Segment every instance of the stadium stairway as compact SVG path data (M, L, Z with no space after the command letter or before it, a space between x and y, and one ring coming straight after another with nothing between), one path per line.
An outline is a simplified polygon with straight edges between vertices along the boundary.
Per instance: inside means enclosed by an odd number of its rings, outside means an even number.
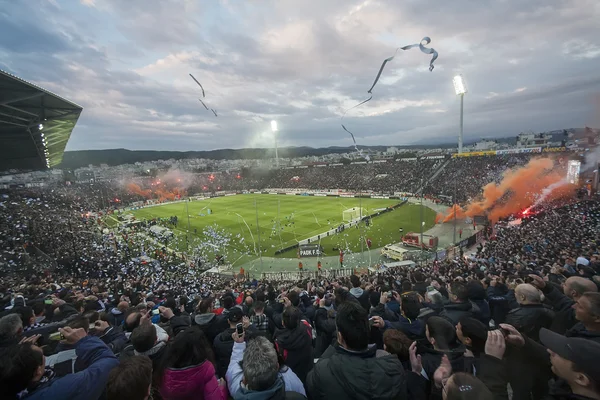
M423 191L429 184L431 182L440 174L451 161L450 157L449 159L444 160L444 161L434 172L422 185L415 193L422 193Z

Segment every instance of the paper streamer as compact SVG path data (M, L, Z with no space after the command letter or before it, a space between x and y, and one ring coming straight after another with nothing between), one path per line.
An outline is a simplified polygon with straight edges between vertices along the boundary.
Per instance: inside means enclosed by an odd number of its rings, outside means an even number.
M207 111L212 111L216 118L218 116L215 110L211 108L208 107L203 100L199 98L200 103L202 104ZM205 98L205 92L203 87L199 81L190 73L189 74L189 75L198 85L201 89L202 91L203 98Z
M209 110L209 109L204 102L200 99L199 100L203 106L204 106L207 111Z
M200 87L202 91L203 98L205 98L205 92L202 86L198 80L190 73L189 75Z
M397 48L394 55L384 60L371 87L367 92L371 96L345 111L344 112L340 120L342 121L350 110L354 109L372 100L373 96L372 92L378 82L385 67L388 62L393 60L400 49L404 51L417 47L425 54L433 54L429 64L429 72L433 71L435 61L438 57L438 53L435 49L426 47L425 46L431 43L431 39L429 37L425 37L418 43ZM362 150L358 149L354 134L341 123L342 128L351 135L354 145L355 150L362 156L363 156ZM368 155L366 158L368 161Z

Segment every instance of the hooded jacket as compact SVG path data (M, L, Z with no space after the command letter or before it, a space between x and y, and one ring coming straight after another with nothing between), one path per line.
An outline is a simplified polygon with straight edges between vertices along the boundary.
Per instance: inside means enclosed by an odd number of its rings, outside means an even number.
M304 396L296 392L286 390L283 380L279 376L274 384L269 388L263 391L254 391L242 386L235 394L232 398L235 400L288 400L307 399Z
M197 314L194 316L193 323L199 326L200 328L205 334L210 343L213 343L215 338L222 332L228 328L229 326L226 318L222 316L219 316L213 313L206 313L204 314Z
M441 317L445 318L451 322L456 326L462 317L473 317L476 310L472 303L469 301L458 303L450 303L446 304L440 314Z
M225 386L220 387L215 376L215 369L212 363L207 360L200 364L179 369L171 368L167 368L164 372L159 392L164 400L193 400L197 399L210 400L225 400L227 397Z
M362 288L358 287L354 287L349 290L349 293L355 297L363 307L368 312L370 308L369 293L369 292L363 290Z
M43 399L56 399L83 400L99 398L104 391L110 371L118 364L118 361L108 347L97 338L88 336L79 340L74 348L78 359L82 361L88 367L79 372L71 374L61 378L55 378L46 383L41 385L23 397L28 400Z
M306 383L306 378L308 373L312 368L314 364L312 341L312 328L308 324L301 321L295 329L291 330L289 329L279 330L275 332L274 339L277 350L283 357L287 366L292 369L303 383Z
M385 327L388 328L396 329L402 332L410 339L414 340L425 337L425 325L422 320L417 318L412 320L400 315L399 317L399 321L391 321L385 320Z
M594 341L600 344L600 332L596 331L588 331L585 327L583 323L579 322L575 325L565 333L565 336L570 337L575 337L582 338Z
M308 373L306 388L310 399L348 399L361 400L374 399L403 400L407 398L407 386L405 372L399 359L395 356L376 357L376 346L370 346L367 350L359 352L350 351L339 346L329 353L330 357L320 359L315 365L312 371Z
M232 335L236 328L228 328L216 337L213 343L213 347L215 352L217 375L220 377L225 377L230 361L234 344L234 341ZM255 331L251 325L246 331L245 338L246 342L255 336Z
M109 323L113 326L120 326L124 323L125 317L124 313L117 308L116 307L111 309L107 316L107 319Z

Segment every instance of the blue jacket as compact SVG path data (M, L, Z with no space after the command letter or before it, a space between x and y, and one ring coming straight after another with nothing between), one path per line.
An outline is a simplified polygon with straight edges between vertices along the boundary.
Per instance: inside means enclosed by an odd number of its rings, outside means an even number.
M102 394L107 383L109 372L119 363L111 350L98 338L88 336L79 340L75 348L77 357L88 367L82 371L49 381L48 383L42 385L26 396L26 400L51 399L87 400L98 399Z

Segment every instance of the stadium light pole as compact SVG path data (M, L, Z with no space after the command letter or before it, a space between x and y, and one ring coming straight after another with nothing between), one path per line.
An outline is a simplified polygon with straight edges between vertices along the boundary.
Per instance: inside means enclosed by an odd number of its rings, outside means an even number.
M275 146L276 166L278 168L279 168L278 149L278 145L277 136L278 128L277 121L273 120L271 122L271 129L274 135Z
M453 83L456 95L460 96L460 130L458 144L458 152L460 155L463 151L463 114L464 96L467 92L466 86L463 79L462 75L458 74L453 79Z

